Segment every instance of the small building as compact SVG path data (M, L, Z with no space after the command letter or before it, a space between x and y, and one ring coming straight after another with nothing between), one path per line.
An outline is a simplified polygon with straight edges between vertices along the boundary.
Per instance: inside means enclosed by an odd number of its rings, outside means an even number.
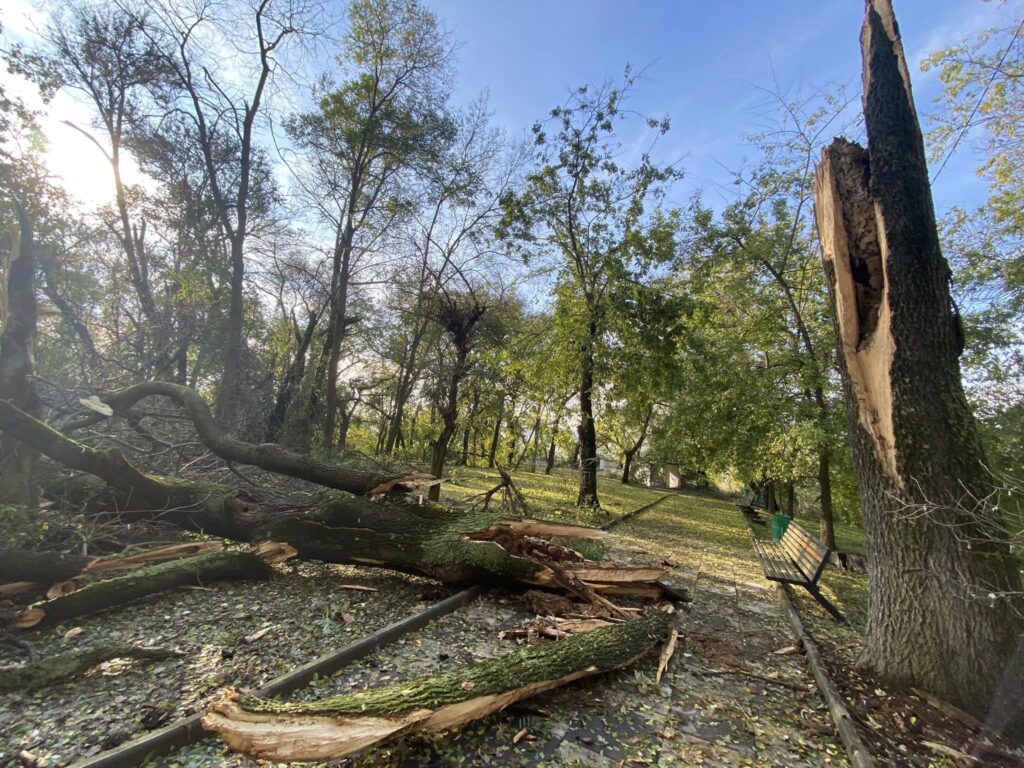
M671 489L678 489L682 487L682 479L678 463L667 463L662 466L661 479L661 485L666 488Z

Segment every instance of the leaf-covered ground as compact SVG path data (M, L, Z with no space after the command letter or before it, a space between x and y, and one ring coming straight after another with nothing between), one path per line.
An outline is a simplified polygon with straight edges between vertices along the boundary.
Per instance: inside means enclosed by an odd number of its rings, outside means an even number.
M95 754L176 719L204 709L208 700L226 685L257 687L309 660L350 643L451 593L429 582L374 569L303 563L280 567L280 576L269 582L234 582L164 593L118 610L111 610L48 629L21 635L40 657L101 642L107 642L174 647L186 652L185 656L156 663L113 660L85 675L32 693L0 695L0 765L12 764L18 752L25 749L38 758L40 766L57 766ZM377 593L343 589L347 584L377 588ZM244 642L266 628L271 629L250 643ZM25 661L25 657L3 661Z
M656 653L633 667L544 694L450 735L410 738L335 764L346 768L396 766L613 766L636 765L803 766L846 765L845 755L825 707L775 601L776 596L752 556L747 525L735 506L710 494L669 493L662 503L616 527L610 557L624 564L662 564L671 569L670 581L693 595L690 612L677 614L680 642L661 685L655 684ZM98 636L181 647L189 656L156 664L112 664L36 695L0 697L0 763L21 749L29 749L48 767L86 756L139 733L162 717L174 718L200 708L224 684L251 689L270 678L447 595L426 582L385 572L303 563L270 584L225 584L162 596L77 623L85 632L65 641L66 626L32 637L42 651L53 651ZM867 603L866 577L826 569L822 590L851 620L840 628L811 599L798 595L801 614L821 643L861 726L885 764L956 765L922 743L929 740L959 749L966 736L914 698L893 696L848 671L856 655ZM495 589L483 598L325 679L318 679L295 697L315 697L390 682L505 653L521 642L503 632L531 617L518 594ZM573 509L574 478L523 473L515 479L539 514L595 525L667 495L603 479L601 489L606 511L582 514ZM253 766L247 758L225 752L219 741L209 739L148 763L155 766ZM450 500L465 498L495 485L496 474L464 469L444 488ZM250 646L240 640L269 625L275 628ZM377 594L343 590L345 583L375 586ZM858 547L857 531L843 530L844 548Z

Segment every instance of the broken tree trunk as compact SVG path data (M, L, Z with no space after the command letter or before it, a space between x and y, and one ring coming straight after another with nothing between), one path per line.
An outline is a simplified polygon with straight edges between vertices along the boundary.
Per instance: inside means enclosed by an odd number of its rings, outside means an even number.
M36 295L37 249L35 226L30 214L14 194L10 201L16 221L9 234L10 247L1 264L3 287L0 295L3 299L0 315L0 399L8 400L30 414L39 415L43 408L35 387L35 371L34 350L37 332L38 309ZM30 446L20 443L14 435L2 435L0 439L0 503L33 505L38 497L37 479L35 475L36 451Z
M279 761L331 760L351 755L392 738L415 731L439 731L455 727L500 710L517 701L582 678L626 666L650 650L669 629L671 615L657 612L557 642L526 647L505 656L392 685L308 702L284 702L246 697L231 693L211 708L202 725L220 736L230 748L256 759Z
M183 655L183 652L172 649L118 644L112 645L104 644L59 654L25 664L5 666L0 667L0 693L19 692L30 691L79 674L103 662L116 658L124 658L160 660Z
M203 398L192 388L168 382L154 381L141 383L100 397L115 413L125 415L139 401L152 396L163 396L175 400L185 411L193 423L203 444L220 458L226 461L255 466L265 470L305 480L326 487L361 495L378 492L377 487L387 484L391 493L409 490L396 483L402 476L394 473L373 472L322 462L308 456L292 452L272 443L253 444L230 437L219 427ZM90 414L71 426L78 427L102 418L102 414Z
M126 603L159 592L185 585L203 585L214 581L236 579L264 579L269 577L270 569L256 554L243 552L214 552L192 557L143 567L128 574L92 583L68 594L35 604L18 614L13 625L18 628L50 626L65 620Z
M341 493L325 493L313 509L266 504L251 493L224 486L170 479L140 473L114 449L100 451L80 444L0 400L0 429L16 429L19 437L66 466L96 475L114 488L118 516L160 520L179 527L248 542L269 540L291 544L301 557L336 563L372 565L427 576L451 584L471 582L516 582L566 588L595 603L608 602L597 593L636 593L636 587L647 587L641 593L659 595L663 590L654 581L616 574L631 569L605 569L590 583L596 565L553 539L598 538L608 535L595 529L519 518L519 513L488 507L498 490L508 493L507 480L484 495L483 501L470 509L450 509L429 504L421 506L403 502L383 503ZM581 578L573 573L577 567L589 572ZM655 569L655 580L667 575L665 570ZM522 508L521 500L507 506Z
M1020 692L1024 671L1012 664L1021 626L1021 585L977 435L973 418L962 387L959 360L963 340L960 319L950 295L950 269L940 250L920 126L917 120L906 59L890 0L869 0L861 36L864 70L864 109L869 149L838 139L824 151L816 173L816 217L830 289L840 365L866 533L871 600L862 663L887 683L925 688L981 717L987 712L998 685ZM1019 718L1019 705L1002 706L996 720L1008 712Z

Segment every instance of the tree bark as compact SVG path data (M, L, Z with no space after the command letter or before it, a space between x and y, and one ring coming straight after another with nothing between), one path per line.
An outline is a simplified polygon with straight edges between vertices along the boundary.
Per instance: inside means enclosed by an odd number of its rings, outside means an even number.
M581 386L579 395L581 423L578 428L579 444L579 490L576 503L578 507L592 507L596 508L600 506L597 489L597 476L598 464L596 431L594 422L592 397L594 382L594 349L597 339L597 325L595 320L591 319L588 332L584 340L581 358Z
M32 379L35 371L34 354L38 312L35 289L35 280L37 256L34 227L29 214L16 200L13 205L17 222L11 233L11 253L6 278L7 315L0 318L0 398L37 417L41 414L42 407ZM22 444L11 435L5 435L0 441L0 503L34 505L38 498L35 475L37 452L30 446Z
M453 728L504 708L519 700L584 677L627 666L646 654L668 631L672 616L658 612L555 642L529 646L503 656L429 676L316 701L283 702L231 694L214 705L203 721L204 727L217 733L230 748L260 760L283 761L332 760L355 754L371 746L412 731L439 731Z
M631 477L631 469L634 458L641 448L645 440L654 409L654 405L652 402L646 411L640 434L632 447L624 452L624 457L623 472L621 480L622 484L629 484Z
M505 394L502 392L502 398L499 404L498 411L495 419L495 423L489 450L488 455L488 468L495 468L497 450L500 443L501 427L504 416L505 406Z
M185 655L181 652L170 649L118 644L101 644L78 650L58 654L26 664L0 667L0 693L21 693L37 689L84 672L102 662L115 658L125 658L159 660Z
M20 613L15 621L15 626L22 628L51 626L69 619L127 603L143 597L184 585L201 585L220 580L269 578L270 569L257 555L245 552L215 552L143 567L124 575L91 583L69 594L33 605Z
M959 365L963 333L949 293L950 271L939 247L922 137L913 104L908 68L889 0L869 1L861 38L864 67L864 108L869 150L839 139L824 151L816 176L816 210L835 322L840 365L869 553L870 608L861 663L889 684L922 687L976 715L985 716L1000 680L1019 692L1024 685L1020 664L1008 666L1017 647L1021 612L1019 566L1010 554L1000 511L991 501L992 486L961 381ZM1010 712L1021 729L1019 702ZM992 712L995 719L1007 717L1006 712Z
M295 356L283 378L276 398L274 407L269 418L265 435L265 442L278 442L284 429L290 405L294 397L295 392L300 385L305 375L306 358L318 321L318 315L314 312L310 316L303 334L298 340L298 345Z
M79 574L90 563L97 559L93 557L14 549L0 549L0 582L14 582L23 581L50 584L65 580Z
M353 221L354 208L358 191L357 182L353 180L353 188L350 192L347 214L338 236L335 248L333 277L335 284L331 299L330 344L328 359L325 402L325 412L322 444L327 455L332 455L335 445L334 434L338 408L338 378L341 348L346 329L347 301L350 278L350 267L355 228ZM358 178L358 174L352 174L354 179Z

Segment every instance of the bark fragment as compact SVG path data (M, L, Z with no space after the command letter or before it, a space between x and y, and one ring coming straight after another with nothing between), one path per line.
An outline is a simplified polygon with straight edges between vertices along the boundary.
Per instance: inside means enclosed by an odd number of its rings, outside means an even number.
M51 656L31 663L0 667L0 693L30 691L79 674L105 661L116 658L126 658L160 660L183 655L183 652L173 649L117 644L104 644Z
M199 585L219 580L254 578L268 578L270 574L268 566L254 554L242 552L213 552L193 557L146 566L128 574L92 583L72 593L32 605L17 615L14 626L21 629L52 625L71 618L119 605L162 591L185 585Z

